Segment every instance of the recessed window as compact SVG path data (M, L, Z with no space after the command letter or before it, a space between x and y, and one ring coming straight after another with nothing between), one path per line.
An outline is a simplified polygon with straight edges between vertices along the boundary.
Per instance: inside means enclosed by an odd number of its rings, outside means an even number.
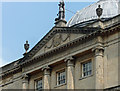
M88 61L84 63L82 63L82 77L86 77L91 75L92 73L92 64L91 60L89 61Z
M64 70L57 72L57 85L60 85L65 84L66 80L66 74L65 70Z
M36 91L42 91L42 84L43 86L42 82L42 78L40 78L40 79L35 81L36 83Z

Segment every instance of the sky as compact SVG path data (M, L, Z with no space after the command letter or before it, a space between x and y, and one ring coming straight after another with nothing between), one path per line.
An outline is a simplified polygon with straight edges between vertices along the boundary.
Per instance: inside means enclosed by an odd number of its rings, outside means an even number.
M58 8L58 2L4 2L0 3L0 11L2 11L0 14L1 17L2 15L2 19L0 16L0 20L2 20L2 22L0 22L0 28L2 28L2 31L0 31L0 51L1 49L0 56L0 66L2 66L14 61L20 58L22 58L25 51L24 48L25 41L28 40L30 46L29 50L33 48L31 47L34 47L36 43L42 39L51 28L55 26L54 24L55 22L55 18L57 18ZM93 1L89 2L65 2L66 14L66 21L69 21L72 16L79 10L89 5L94 3Z

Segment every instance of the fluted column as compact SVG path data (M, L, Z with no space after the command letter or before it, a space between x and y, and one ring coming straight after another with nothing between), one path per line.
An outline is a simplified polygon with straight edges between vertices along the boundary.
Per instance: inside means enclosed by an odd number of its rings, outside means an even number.
M74 80L75 82L74 78L75 80L74 76L75 78L74 73L74 60L73 62L74 58L73 57L69 57L65 59L65 61L67 64L67 89L74 89Z
M23 85L22 89L28 89L28 84L29 76L25 74L22 76L22 81L23 79L22 83L22 87Z
M44 66L42 70L44 71L44 76L43 83L44 81L43 85L43 89L50 89L50 67L46 66L45 67Z
M93 50L95 54L94 60L95 62L95 69L94 67L95 71L94 69L95 77L95 89L103 89L104 87L104 64L103 66L104 62L103 63L104 59L103 61L104 51L104 47L100 45L96 47L93 49Z

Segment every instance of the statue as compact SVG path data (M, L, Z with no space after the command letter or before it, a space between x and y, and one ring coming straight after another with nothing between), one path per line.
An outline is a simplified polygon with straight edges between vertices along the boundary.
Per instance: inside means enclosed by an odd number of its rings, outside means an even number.
M63 0L61 0L59 4L58 3L59 7L59 13L56 15L59 17L55 19L55 21L60 20L64 20L65 18L65 5Z

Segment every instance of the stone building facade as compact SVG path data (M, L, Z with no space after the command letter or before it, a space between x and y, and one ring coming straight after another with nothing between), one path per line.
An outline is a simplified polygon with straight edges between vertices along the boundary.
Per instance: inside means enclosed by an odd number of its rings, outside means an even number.
M2 71L0 74L1 79L0 80L0 90L5 89L36 89L34 90L39 91L42 89L102 89L106 90L115 89L120 89L120 14L119 9L120 1L118 0L112 1L114 0L100 0L92 5L91 5L76 13L66 25L65 18L65 11L64 2L60 0L59 9L59 13L58 18L56 18L55 26L45 35L43 39L38 42L30 51L25 53L23 58L22 58L2 67ZM99 4L102 7L98 7ZM92 10L93 14L90 14Z

